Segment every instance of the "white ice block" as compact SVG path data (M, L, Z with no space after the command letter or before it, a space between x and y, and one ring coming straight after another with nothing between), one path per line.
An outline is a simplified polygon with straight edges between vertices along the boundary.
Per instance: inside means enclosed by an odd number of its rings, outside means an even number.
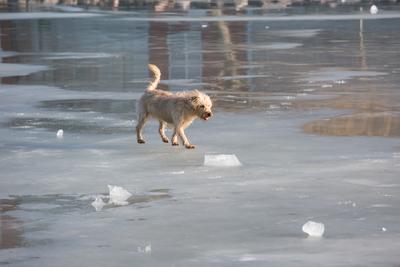
M242 165L238 158L233 154L219 154L217 155L205 155L204 158L204 164L205 166L222 167L229 167L240 166Z
M376 5L372 5L370 8L370 13L374 15L378 13L379 10L377 6Z
M143 253L151 254L150 253L152 252L152 248L151 244L149 244L143 247L141 246L138 247L138 252Z
M63 129L60 129L58 130L56 136L57 134L57 138L63 138Z
M109 204L122 205L128 205L128 198L132 196L132 195L130 192L123 188L119 186L108 185L109 191Z
M106 204L102 199L101 197L95 197L95 199L91 204L95 209L97 211L101 211Z
M324 233L325 227L323 223L314 222L312 221L307 221L302 227L303 232L307 233L309 236L316 237L321 237Z

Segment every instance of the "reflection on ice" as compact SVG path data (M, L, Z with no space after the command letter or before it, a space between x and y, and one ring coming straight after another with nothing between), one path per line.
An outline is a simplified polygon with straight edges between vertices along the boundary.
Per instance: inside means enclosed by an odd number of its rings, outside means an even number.
M398 113L380 112L374 113L360 113L319 120L305 124L303 128L307 133L311 133L324 135L347 136L373 136L396 137L400 137L400 117Z

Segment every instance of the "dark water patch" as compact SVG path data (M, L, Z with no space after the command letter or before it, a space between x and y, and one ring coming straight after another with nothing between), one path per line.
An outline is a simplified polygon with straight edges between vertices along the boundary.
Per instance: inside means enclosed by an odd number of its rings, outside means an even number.
M400 137L400 113L395 113L384 112L380 113L362 113L314 121L303 126L304 131L307 133L331 136L369 136L392 137Z

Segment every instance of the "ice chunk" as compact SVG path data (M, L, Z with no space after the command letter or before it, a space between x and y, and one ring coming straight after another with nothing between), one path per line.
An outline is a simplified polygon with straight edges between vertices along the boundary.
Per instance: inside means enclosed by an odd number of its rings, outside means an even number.
M322 223L315 222L311 221L307 221L302 227L303 232L307 233L310 236L316 237L320 237L323 235L325 228L324 224Z
M224 167L228 167L241 166L241 164L236 155L232 154L219 154L217 155L205 155L204 160L204 164L205 166Z
M150 254L152 252L152 248L151 244L149 244L143 247L141 246L138 247L138 252L142 253L146 253Z
M388 230L384 227L382 227L382 232L386 232Z
M95 197L95 199L91 204L95 209L97 211L101 211L106 204L101 197Z
M109 191L109 204L122 205L128 205L128 198L132 196L132 195L130 192L123 188L119 186L108 185Z
M63 129L60 129L58 130L56 136L57 134L57 138L63 138Z
M376 5L372 5L370 8L370 13L374 15L378 13L378 11L379 11L377 6Z

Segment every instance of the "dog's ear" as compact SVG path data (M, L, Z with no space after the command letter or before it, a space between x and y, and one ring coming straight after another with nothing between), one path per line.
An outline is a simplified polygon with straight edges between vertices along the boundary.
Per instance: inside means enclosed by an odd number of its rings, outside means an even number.
M196 103L201 99L197 96L192 96L190 99L191 102Z

